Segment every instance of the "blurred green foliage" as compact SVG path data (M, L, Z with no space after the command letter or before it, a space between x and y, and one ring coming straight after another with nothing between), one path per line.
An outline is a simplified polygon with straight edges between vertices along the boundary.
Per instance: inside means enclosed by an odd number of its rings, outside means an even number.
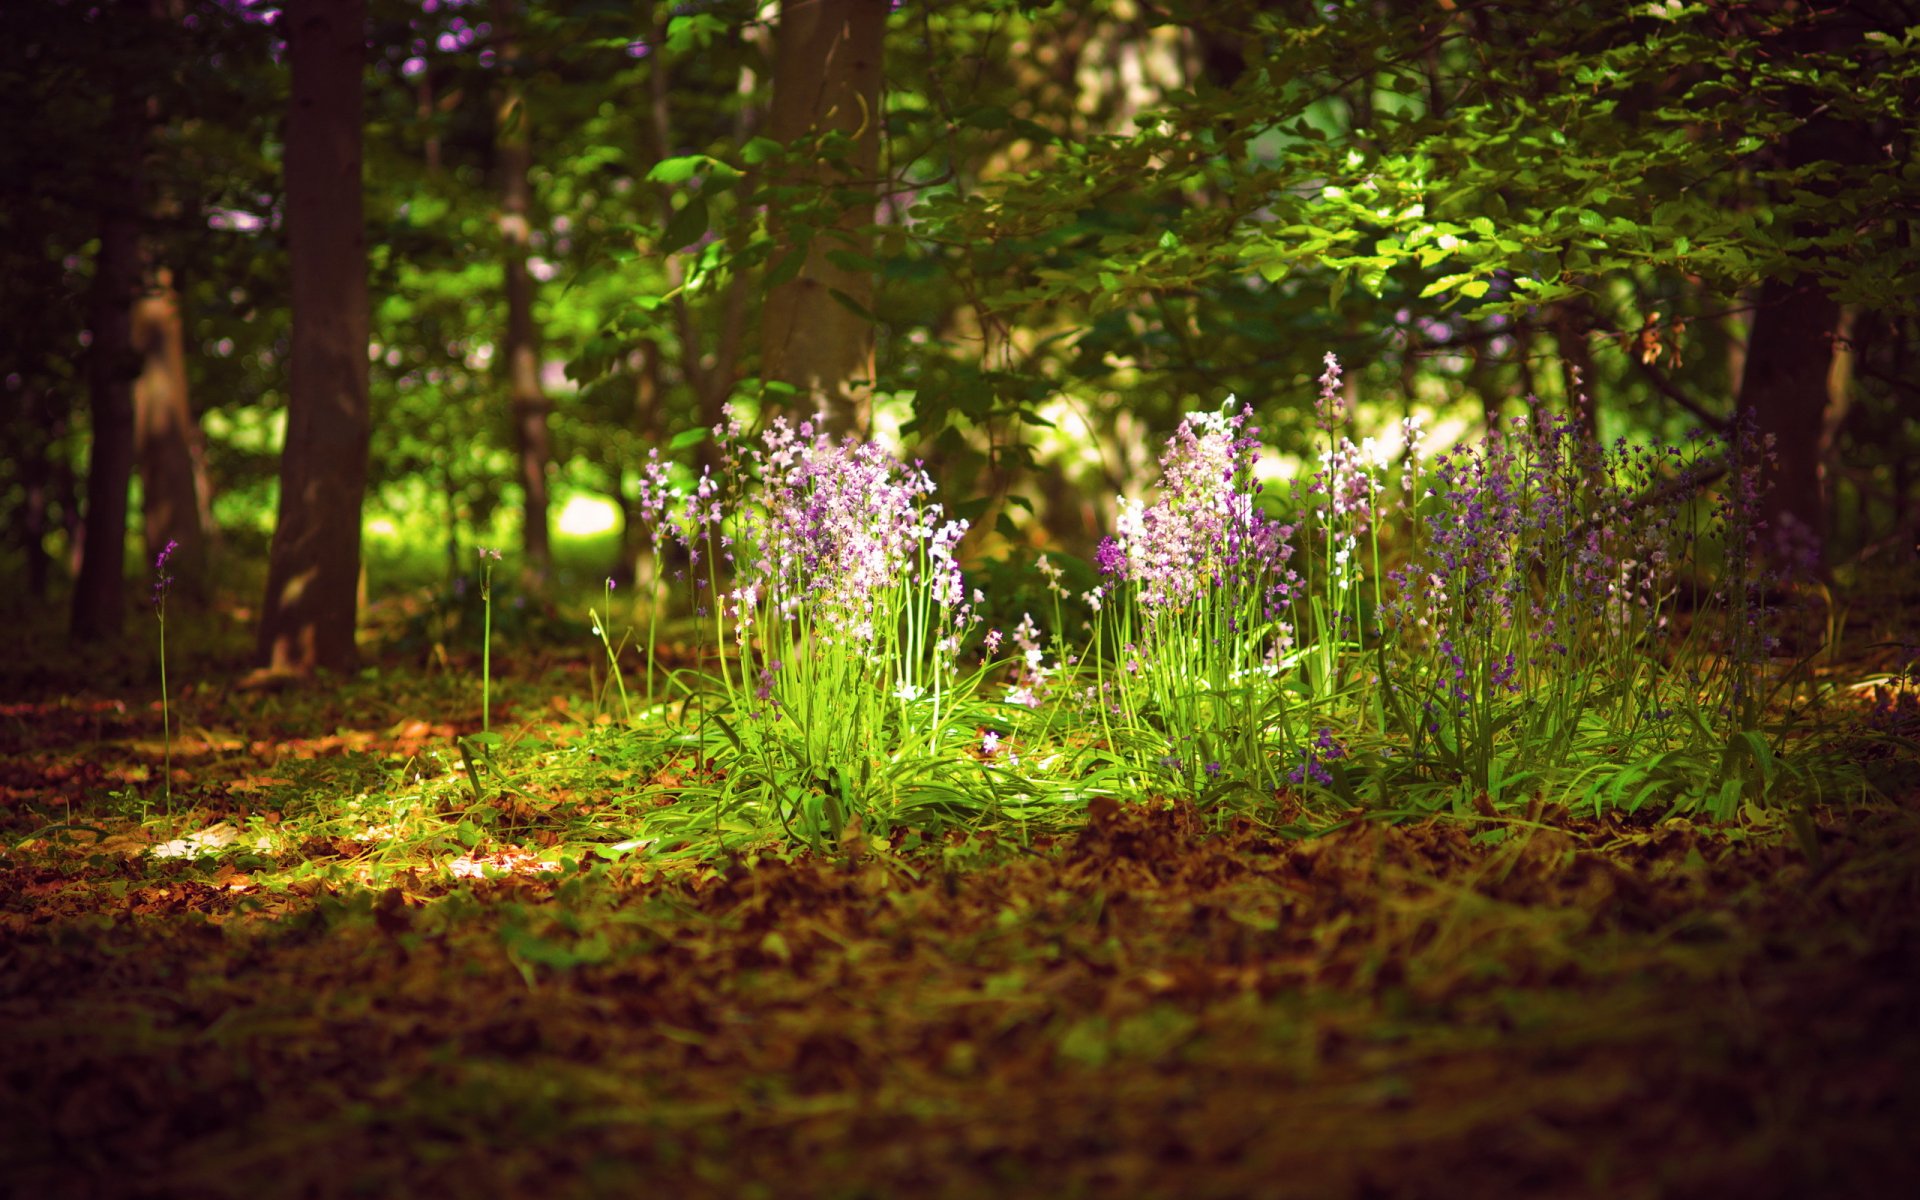
M1044 545L1085 553L1181 413L1238 392L1282 448L1304 449L1321 354L1338 351L1375 417L1459 405L1476 420L1527 391L1564 403L1563 357L1580 351L1605 429L1670 436L1729 416L1757 284L1808 277L1856 309L1854 402L1835 432L1840 533L1858 549L1911 520L1920 181L1909 114L1920 108L1920 16L1911 5L1571 4L1551 6L984 0L899 4L888 21L881 177L874 188L805 193L779 183L785 161L845 154L844 134L783 146L764 137L779 5L720 0L694 5L556 0L516 7L517 70L534 152L532 257L553 419L557 497L593 492L630 507L646 449L691 440L730 397L751 420L784 397L758 383L754 333L761 297L848 208L872 206L876 252L841 263L877 275L876 423L928 466L980 528L972 549L1027 557ZM175 270L187 316L190 378L230 544L251 555L269 528L287 343L287 271L278 164L286 89L283 31L258 7L196 2L176 15L52 1L0 51L0 83L14 99L0 124L0 265L6 275L3 511L21 513L34 480L84 472L83 305L103 196L95 186L109 78L150 98L149 260ZM515 483L504 368L495 112L502 86L499 4L376 0L370 37L366 182L373 271L374 513L442 547L450 575L498 529ZM1783 147L1806 126L1823 152L1798 162ZM789 237L776 244L766 217L777 206Z

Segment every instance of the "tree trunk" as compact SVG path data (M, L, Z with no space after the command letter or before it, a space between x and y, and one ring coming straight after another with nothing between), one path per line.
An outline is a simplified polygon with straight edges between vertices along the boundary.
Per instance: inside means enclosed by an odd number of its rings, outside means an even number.
M133 392L137 460L142 482L146 555L151 562L170 541L178 545L168 564L181 594L194 602L206 599L210 520L210 493L197 427L189 400L179 299L167 270L155 274L155 285L134 305L131 321L132 342L143 364Z
M46 539L52 528L51 516L56 500L56 466L53 453L63 433L65 418L49 390L42 387L31 387L23 394L23 406L31 425L23 434L18 463L23 493L18 529L26 566L28 597L37 602L45 599L53 560L46 547Z
M790 199L773 205L774 272L787 252L803 254L797 275L769 289L762 316L762 370L764 378L793 385L801 404L827 412L829 426L842 431L864 428L870 403L873 333L870 317L875 286L872 272L829 256L868 257L881 125L880 92L887 0L782 0L776 43L770 136L792 148L822 134L841 133L851 140L844 155L816 155L778 180ZM793 211L823 204L829 209L812 222L794 219Z
M366 41L364 0L291 0L286 11L293 92L287 127L286 176L293 319L287 435L281 463L279 514L271 549L259 644L260 662L272 671L347 670L356 662L355 632L363 499L369 451L367 274L362 189L362 76Z
M664 265L678 343L676 359L681 376L694 396L697 424L708 429L721 422L724 407L739 380L740 363L751 314L752 273L736 262L750 235L746 223L737 221L729 234L731 254L736 260L717 302L704 298L697 304L683 287L686 277L685 255L669 255ZM666 54L649 55L647 121L641 125L642 148L648 160L656 162L674 154L673 85ZM751 65L742 65L736 88L741 100L732 133L737 144L745 144L756 133L755 73ZM717 471L722 466L717 446L709 439L696 446L696 469ZM648 43L658 46L666 43L671 14L667 6L658 7ZM673 220L672 188L658 188L659 215L663 225ZM749 167L735 194L749 195L757 188L757 167ZM751 25L740 34L758 49L766 31ZM702 322L717 326L710 343Z
M1589 444L1597 444L1599 440L1597 405L1593 395L1596 384L1594 363L1589 339L1595 324L1593 309L1585 296L1554 303L1551 310L1551 326L1561 367L1563 388L1567 410L1581 434Z
M1777 570L1830 581L1828 502L1823 463L1829 407L1845 399L1849 363L1836 364L1836 355L1847 332L1842 308L1810 273L1795 275L1791 266L1764 281L1749 336L1735 411L1771 446L1762 459L1760 508L1763 550ZM1875 160L1875 139L1868 126L1834 113L1801 88L1788 92L1787 110L1804 121L1788 133L1776 150L1776 162L1790 170L1825 162L1858 168ZM1838 5L1817 13L1783 39L1782 52L1837 52L1855 44L1874 24L1860 9ZM1826 221L1798 221L1791 230L1795 238L1819 238L1835 231ZM1835 173L1830 170L1794 184L1818 193L1832 187Z
M517 72L520 58L517 42L506 36L499 41L505 89L497 114L496 141L502 190L499 224L504 244L504 274L507 321L504 354L523 493L523 546L527 571L535 580L544 578L551 564L548 471L550 455L548 424L549 404L540 381L538 338L533 316L534 284L526 263L530 246L530 187L531 151L527 112Z
M1760 519L1764 522L1763 547L1775 565L1795 574L1823 577L1826 571L1825 538L1827 519L1821 458L1834 340L1842 308L1814 282L1770 279L1763 286L1750 335L1737 406L1768 445L1761 471Z
M136 362L131 343L131 309L139 283L139 244L145 134L144 102L121 86L112 103L111 129L118 179L109 184L103 198L100 241L90 299L87 375L92 424L82 558L71 607L70 636L77 643L115 638L122 632L125 608L125 550L129 489L134 463L133 384Z

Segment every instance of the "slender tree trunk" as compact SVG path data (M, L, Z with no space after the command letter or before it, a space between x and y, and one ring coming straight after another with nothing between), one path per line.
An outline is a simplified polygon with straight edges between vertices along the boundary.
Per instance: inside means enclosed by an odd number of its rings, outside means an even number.
M286 173L293 318L288 425L281 465L279 516L272 543L258 650L263 665L275 671L346 670L356 662L355 632L363 499L369 450L367 273L362 190L362 77L366 41L364 0L289 0L287 19L293 96L287 126Z
M776 272L783 252L803 254L797 274L769 290L762 315L762 371L765 378L794 386L800 403L825 410L831 427L842 430L864 429L871 399L874 275L857 262L869 255L881 125L880 94L887 0L782 0L776 44L770 136L792 147L825 133L844 133L852 142L844 158L817 157L790 170L778 183L793 190L771 210ZM839 210L816 225L792 219L790 210L827 199Z
M196 420L190 407L179 299L168 271L162 269L155 274L154 286L133 306L131 338L143 364L133 392L137 459L142 485L146 556L151 562L170 541L178 545L168 563L181 591L188 599L203 600L206 594L210 528L210 493Z
M45 598L52 562L44 541L50 531L55 489L54 447L59 443L63 419L50 391L36 387L27 390L22 399L32 425L20 450L19 468L23 492L18 531L25 562L29 597L37 602Z
M523 494L523 547L528 573L535 579L544 578L551 564L548 471L550 452L548 425L549 403L540 381L538 334L533 316L534 282L527 267L531 231L529 174L532 166L529 120L518 72L521 57L517 42L507 35L500 40L500 56L504 70L504 91L497 114L496 140L502 192L499 225L504 245L504 278L507 320L504 354Z
M92 424L82 557L71 609L70 636L81 643L117 637L123 629L125 610L125 542L135 449L133 387L136 360L131 343L131 309L139 284L139 244L145 139L144 100L127 93L123 83L112 101L111 133L118 176L103 195L100 240L90 298L87 375Z
M669 291L674 292L673 311L679 371L693 395L698 425L710 428L722 421L723 408L738 382L750 316L753 272L734 267L717 304L707 300L698 304L682 288L686 270L684 256L671 255L665 263ZM646 157L655 162L674 154L673 83L665 54L649 57L647 121L640 127ZM757 130L757 109L752 100L757 78L752 66L742 66L736 86L740 101L733 132L736 143L745 144ZM721 463L717 448L710 439L696 447L697 468L717 470ZM659 46L666 42L670 13L664 5L657 9L649 44ZM660 220L665 224L674 217L673 190L663 187L658 192ZM745 247L750 231L736 222L730 247L736 253ZM750 167L736 194L751 194L757 186L757 168ZM745 41L764 42L764 29L752 27L741 32ZM704 316L718 327L710 342L702 323Z

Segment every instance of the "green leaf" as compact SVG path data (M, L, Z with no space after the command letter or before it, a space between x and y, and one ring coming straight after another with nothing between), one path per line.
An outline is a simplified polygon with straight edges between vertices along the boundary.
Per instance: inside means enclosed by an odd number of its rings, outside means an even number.
M702 163L706 161L706 155L688 155L662 159L651 168L646 177L648 181L672 185L683 183L692 178Z
M707 438L709 431L704 427L696 427L677 433L670 441L668 447L670 451L680 451L699 444Z
M879 263L872 258L849 250L838 249L827 251L826 257L829 262L849 272L857 274L871 274L879 272Z
M678 56L706 46L717 36L726 33L728 24L715 14L701 12L690 15L673 16L669 21L666 42L668 53Z
M764 136L753 136L741 149L741 157L747 164L756 165L784 156L785 152L784 144Z
M1491 219L1483 216L1473 218L1469 224L1472 231L1483 237L1491 238L1495 235L1496 229Z
M875 320L872 313L858 301L841 289L829 287L828 291L831 296L844 307L855 314L869 321Z
M669 252L677 251L698 240L707 232L709 225L708 205L703 195L694 192L668 222L662 237L661 248Z
M1010 120L1010 112L1000 105L978 105L967 108L956 114L956 120L960 123L982 130L995 131L1005 128Z
M1472 272L1447 275L1427 285L1420 293L1420 298L1427 298L1448 290L1453 289L1473 279ZM1484 285L1481 290L1485 290Z
M770 290L790 281L796 277L806 258L806 248L802 246L788 250L769 270L762 286Z

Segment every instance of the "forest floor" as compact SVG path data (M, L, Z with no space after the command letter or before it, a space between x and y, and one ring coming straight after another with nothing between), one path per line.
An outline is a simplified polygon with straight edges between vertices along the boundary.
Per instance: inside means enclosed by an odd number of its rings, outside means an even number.
M230 854L160 858L166 840L209 828L254 829L320 794L337 805L475 726L470 678L421 672L416 657L323 690L178 689L170 819L154 788L164 753L153 689L10 681L0 722L0 1193L27 1196L631 1195L650 1185L688 1196L1904 1196L1920 1177L1920 782L1897 767L1890 795L1809 805L1817 846L1775 814L1728 824L1540 810L1529 820L1401 823L1332 816L1319 837L1293 838L1243 822L1218 832L1186 805L1095 803L1083 829L1023 841L1002 830L705 865L664 865L637 854L587 870L464 880L396 859L355 874L357 847L315 837L301 849L334 869L304 873ZM505 655L498 724L565 723L588 661L517 662Z

